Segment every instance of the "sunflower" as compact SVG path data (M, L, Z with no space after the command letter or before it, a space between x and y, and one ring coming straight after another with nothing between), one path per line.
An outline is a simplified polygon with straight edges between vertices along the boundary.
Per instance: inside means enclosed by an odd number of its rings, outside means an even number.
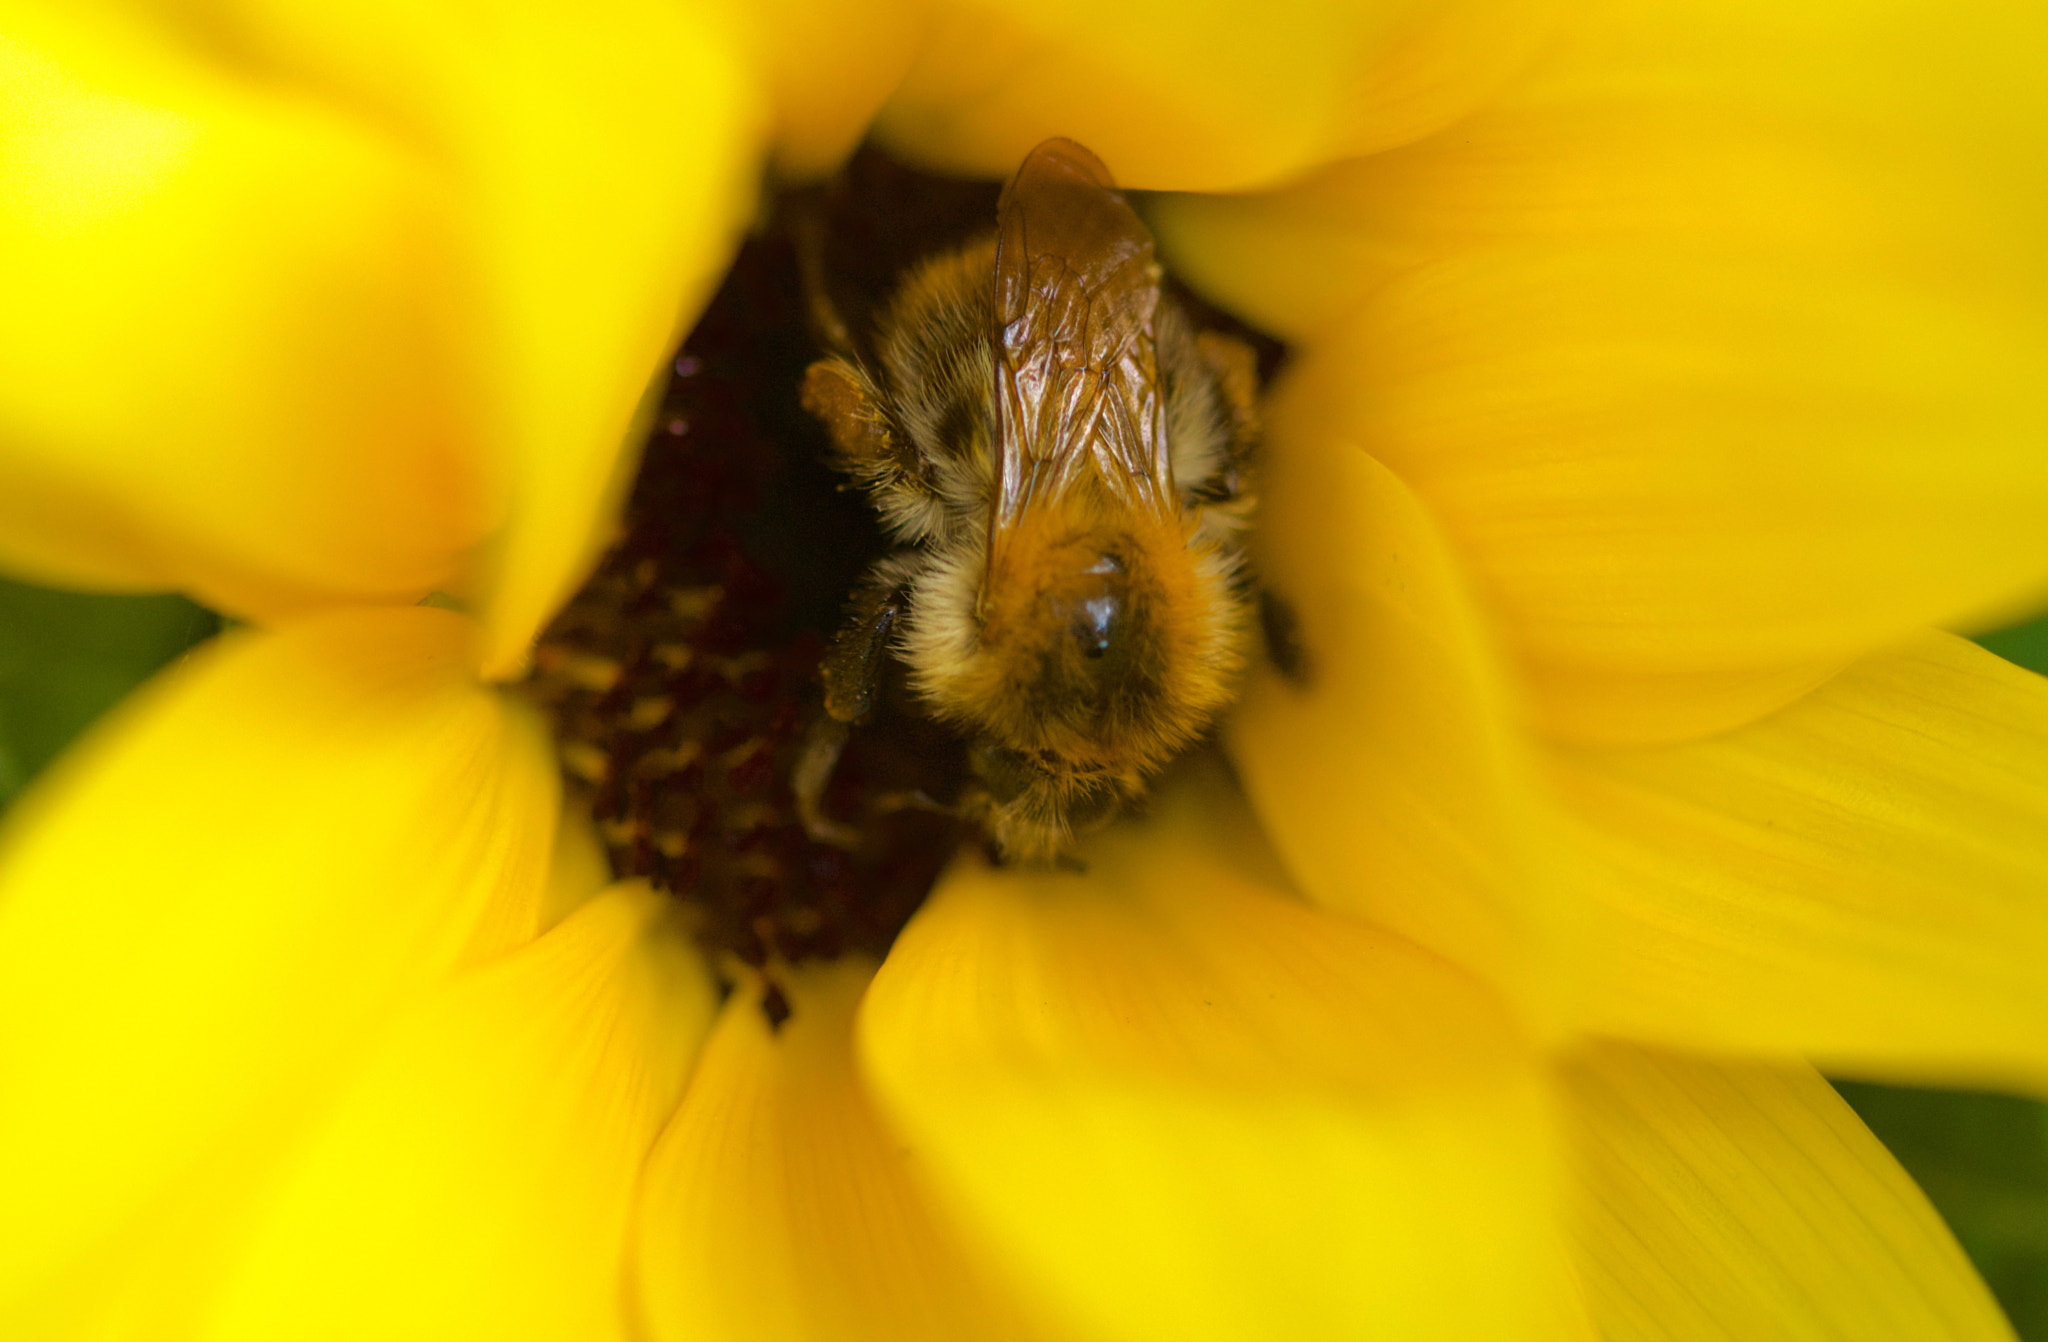
M1918 1190L1815 1072L2042 1087L2047 1080L2048 686L1939 629L2021 610L2047 592L2041 17L2016 7L1551 6L1503 0L1265 11L1136 4L717 8L621 1L571 16L516 6L24 7L0 35L0 561L45 582L186 591L248 625L137 695L11 812L0 864L0 1332L11 1337L2006 1337L1997 1309ZM1086 142L1152 202L1161 248L1189 281L1297 351L1271 402L1259 565L1299 616L1299 664L1256 670L1221 739L1067 874L956 864L887 953L789 969L783 1027L715 980L668 900L609 877L586 824L565 813L551 741L506 681L609 538L657 370L706 300L752 209L754 173L820 174L868 134L925 165L997 176L1048 133Z

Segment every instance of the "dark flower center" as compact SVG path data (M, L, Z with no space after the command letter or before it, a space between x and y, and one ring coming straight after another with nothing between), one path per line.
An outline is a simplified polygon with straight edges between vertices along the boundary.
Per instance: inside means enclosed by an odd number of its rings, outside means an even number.
M857 342L915 263L991 230L1000 185L925 176L864 149L833 184L784 199L773 223L746 243L721 289L676 358L616 544L541 639L529 688L553 717L570 794L587 803L617 878L643 877L689 906L713 964L749 966L760 975L762 1011L778 1026L790 1011L775 969L855 953L883 956L960 844L978 833L958 807L973 775L962 741L918 711L901 667L889 658L870 714L851 732L825 715L818 665L859 576L889 548L870 503L833 471L825 431L801 406L799 388L820 347L813 325L843 316ZM1111 672L1133 622L1121 560L1092 554L1068 621L1085 654ZM796 781L825 758L830 776L806 823ZM1248 332L1269 375L1280 347ZM1207 325L1240 327L1183 295ZM844 747L834 758L816 747L836 730Z
M876 720L851 737L833 769L823 808L836 824L832 842L812 837L799 815L791 774L823 713L816 666L855 578L886 546L870 506L827 468L824 433L799 406L797 386L817 351L788 223L750 240L677 359L646 449L618 543L540 640L531 687L554 719L570 790L587 801L617 877L642 877L693 907L706 949L769 973L762 1008L778 1025L790 1006L773 984L772 967L862 952L883 955L971 827L949 811L966 778L961 743L914 712L900 679L886 687ZM801 203L830 228L834 298L853 312L882 301L900 271L925 252L957 242L992 219L997 185L923 177L864 152L834 189Z

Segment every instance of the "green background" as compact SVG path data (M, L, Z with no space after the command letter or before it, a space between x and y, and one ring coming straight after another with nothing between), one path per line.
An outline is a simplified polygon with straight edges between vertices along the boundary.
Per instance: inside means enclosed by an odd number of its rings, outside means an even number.
M176 596L121 596L59 592L0 580L0 807L4 807L82 730L135 686L219 629L220 621L211 613Z
M2048 1342L2048 1105L2018 1097L1837 1082L1837 1087L1925 1189L1998 1295L2023 1339ZM177 597L84 595L51 591L0 580L0 808L4 808L63 747L130 690L222 627L218 617ZM2048 675L2048 618L1978 638L1984 647Z

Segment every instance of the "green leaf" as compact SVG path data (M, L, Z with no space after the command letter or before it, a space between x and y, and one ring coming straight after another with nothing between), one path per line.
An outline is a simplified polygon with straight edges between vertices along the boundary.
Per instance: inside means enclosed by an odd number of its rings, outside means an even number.
M1987 633L1971 636L1979 645L2011 661L2040 673L2048 674L2048 614L2026 623Z
M0 579L0 808L6 805L87 726L136 686L221 626L217 616L179 597L88 594L43 589Z
M1921 1185L1984 1276L2023 1340L2048 1342L2048 1104L2008 1095L1912 1089L1837 1081L1836 1088Z

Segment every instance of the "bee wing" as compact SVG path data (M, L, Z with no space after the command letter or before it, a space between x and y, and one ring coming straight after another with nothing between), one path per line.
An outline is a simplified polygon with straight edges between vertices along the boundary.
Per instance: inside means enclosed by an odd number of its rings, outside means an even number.
M1084 476L1093 476L1121 503L1164 511L1173 507L1174 493L1153 334L1161 282L1152 237L1114 185L1104 165L1090 151L1067 139L1051 139L1032 150L1005 188L999 203L993 310L1000 485L990 525L997 532L1014 523L1028 503L1063 494Z

